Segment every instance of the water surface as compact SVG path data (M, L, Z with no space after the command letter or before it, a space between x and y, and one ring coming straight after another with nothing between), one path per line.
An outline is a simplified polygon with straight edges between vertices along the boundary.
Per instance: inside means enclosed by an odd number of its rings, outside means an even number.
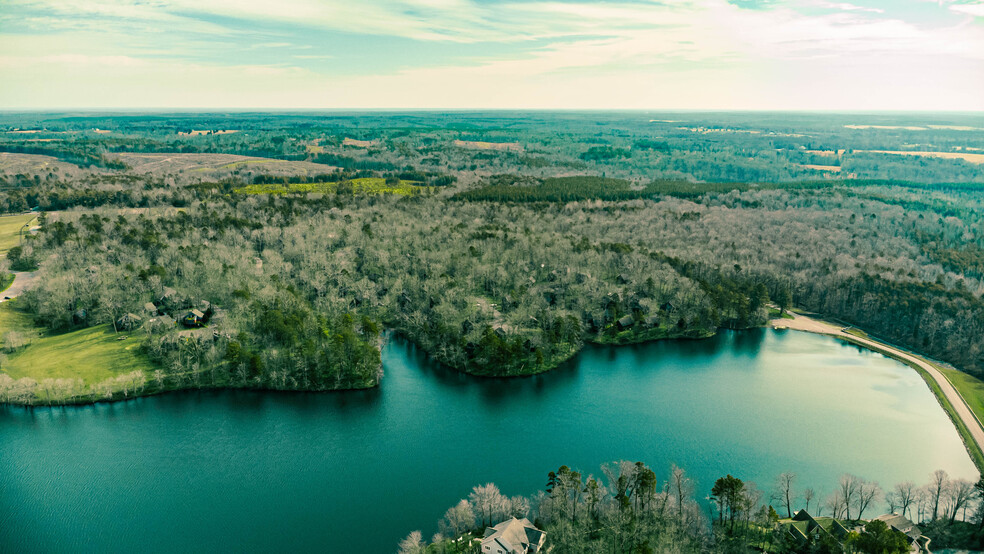
M675 462L695 478L699 498L706 496L714 478L730 473L768 489L778 472L796 471L800 488L813 487L826 497L842 473L849 472L879 481L885 487L906 479L922 484L940 467L955 477L976 478L976 471L953 427L921 378L906 365L827 337L765 329L724 333L705 341L666 341L633 347L590 347L562 368L544 375L514 380L477 379L439 367L408 343L393 340L383 351L385 377L379 390L328 394L294 394L239 391L184 392L114 404L64 408L0 408L0 551L26 552L131 551L159 552L248 551L393 552L399 539L415 528L432 535L442 513L477 484L493 481L508 495L529 494L545 485L547 472L565 464L596 475L602 462L621 459L646 461L662 479Z

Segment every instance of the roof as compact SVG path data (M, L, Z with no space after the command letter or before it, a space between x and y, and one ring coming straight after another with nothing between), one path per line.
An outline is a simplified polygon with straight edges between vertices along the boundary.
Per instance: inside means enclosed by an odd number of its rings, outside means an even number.
M874 519L885 522L889 527L905 534L911 538L909 539L916 539L922 535L921 530L909 519L901 515L892 513L894 514L884 514Z
M200 311L196 309L192 309L191 311L190 309L189 315L193 315L198 318L203 318L204 314Z
M539 545L544 537L545 537L546 533L540 530L533 527L526 527L525 529L527 537L529 544Z
M804 509L802 509L798 511L795 514L792 519L794 521L808 521L813 519L811 515Z
M808 531L807 526L807 522L795 521L788 524L788 530L796 539L804 541L808 539L807 535Z
M799 510L792 518L783 523L789 533L798 539L804 539L809 535L818 531L822 531L840 540L849 533L841 521L834 518L826 517L813 518L806 510Z
M500 545L505 552L525 552L532 547L535 552L542 544L546 534L537 528L526 518L520 519L512 518L500 523L494 527L486 529L482 543L495 542Z

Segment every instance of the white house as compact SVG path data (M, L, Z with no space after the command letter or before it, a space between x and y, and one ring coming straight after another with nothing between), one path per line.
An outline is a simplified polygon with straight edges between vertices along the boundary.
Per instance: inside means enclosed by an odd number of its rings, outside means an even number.
M546 533L538 529L526 518L520 519L513 518L486 529L481 544L481 554L530 554L539 552L545 540Z

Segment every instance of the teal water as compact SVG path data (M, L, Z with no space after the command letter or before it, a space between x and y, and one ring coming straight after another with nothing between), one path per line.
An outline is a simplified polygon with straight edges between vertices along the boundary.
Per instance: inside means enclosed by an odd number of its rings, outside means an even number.
M778 472L796 471L800 488L811 486L827 496L845 471L878 481L885 487L907 479L923 484L938 467L955 477L976 478L976 471L949 420L919 376L911 369L885 357L824 337L789 331L757 330L723 333L706 341L666 341L633 347L589 348L562 368L548 374L515 380L478 379L441 368L405 342L394 340L383 350L385 376L380 390L323 394L292 394L239 391L185 392L121 403L69 408L0 408L0 552L394 551L397 541L415 528L432 535L443 512L476 485L494 481L508 495L529 494L545 485L547 472L563 464L598 474L603 461L643 460L664 477L673 462L684 467L696 481L698 499L705 497L714 479L729 472L768 490Z

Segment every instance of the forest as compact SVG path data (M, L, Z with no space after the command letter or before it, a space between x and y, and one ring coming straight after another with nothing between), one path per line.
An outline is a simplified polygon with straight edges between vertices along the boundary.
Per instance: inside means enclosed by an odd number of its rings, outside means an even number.
M407 337L445 365L479 376L517 376L551 370L576 354L585 343L622 344L669 338L701 339L720 329L760 326L783 308L815 311L981 376L984 372L984 246L981 166L967 160L895 155L851 157L850 151L903 149L914 132L958 152L984 147L984 133L948 129L962 121L925 122L925 131L844 128L847 116L788 118L780 123L724 114L713 128L702 114L686 125L653 123L641 114L504 114L226 115L191 114L111 115L7 114L0 124L0 212L38 214L38 228L7 251L0 272L38 270L37 283L4 309L26 327L4 332L0 371L39 338L98 328L136 342L153 367L126 382L79 383L71 376L42 380L0 372L0 401L30 404L92 401L192 387L241 387L295 390L372 388L383 380L379 348L391 332ZM833 152L855 175L789 169L792 161L811 162L805 151Z
M511 517L526 518L547 535L543 549L572 554L598 552L631 553L744 553L903 554L911 551L906 535L877 520L881 508L915 521L934 549L980 549L984 542L984 480L976 482L950 478L945 471L936 470L922 486L907 480L885 490L877 483L848 473L829 485L830 495L823 495L820 488L802 485L793 471L779 474L773 483L758 485L731 475L719 477L709 491L698 491L685 470L673 465L664 477L642 462L619 461L603 465L599 474L584 474L565 465L545 475L545 487L530 496L505 496L493 482L474 487L467 496L449 508L437 524L438 531L426 541L421 531L413 531L397 546L400 554L438 554L479 553L483 530ZM816 533L798 539L788 531L789 520L801 509L820 521L836 520L845 531L841 534Z

